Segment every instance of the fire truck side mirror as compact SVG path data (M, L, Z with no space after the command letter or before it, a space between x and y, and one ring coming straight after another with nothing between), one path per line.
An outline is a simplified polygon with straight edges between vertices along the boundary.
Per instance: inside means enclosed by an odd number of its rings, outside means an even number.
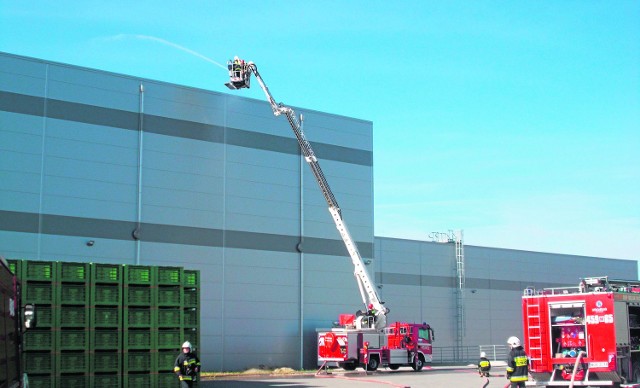
M36 318L35 305L31 304L28 304L24 306L24 325L26 329L36 328Z

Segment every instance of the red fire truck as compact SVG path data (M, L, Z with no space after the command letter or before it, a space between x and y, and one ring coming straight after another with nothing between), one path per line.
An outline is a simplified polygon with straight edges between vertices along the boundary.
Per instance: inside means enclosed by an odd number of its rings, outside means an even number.
M20 289L20 283L17 277L11 272L7 263L4 258L0 257L0 294L1 306L0 335L2 346L0 346L0 387L16 388L21 387L28 387L28 380L22 365L22 340L24 330L35 325L35 311L33 305L21 306Z
M613 280L606 277L583 278L578 286L537 290L530 288L525 289L522 302L525 349L530 359L530 373L535 384L550 387L558 386L621 387L640 387L636 382L640 382L640 281Z
M377 294L376 287L367 270L356 245L343 219L340 208L320 166L316 156L302 129L302 115L299 120L293 109L275 101L253 62L247 62L236 57L228 62L230 81L224 85L233 90L249 88L251 74L255 75L272 109L275 116L285 115L299 144L300 149L316 180L327 203L329 212L351 258L355 276L365 308L354 315L342 315L339 327L326 331L318 330L318 365L326 366L329 361L350 370L360 366L373 371L382 365L396 370L400 365L410 365L417 371L421 370L425 362L431 362L433 331L426 323L416 324L397 322L388 326L386 316L389 312ZM298 244L298 249L302 252L303 246Z
M397 322L390 324L381 331L373 329L358 329L352 324L354 315L341 315L341 327L318 331L318 366L335 365L348 370L353 370L360 366L367 370L374 371L380 367L387 367L392 370L396 370L401 366L411 366L415 371L419 371L423 368L424 364L432 362L432 343L434 336L432 328L426 323L420 324Z

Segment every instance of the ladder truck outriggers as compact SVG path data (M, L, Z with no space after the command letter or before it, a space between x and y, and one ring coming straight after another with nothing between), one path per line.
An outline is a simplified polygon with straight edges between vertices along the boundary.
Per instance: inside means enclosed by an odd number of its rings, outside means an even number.
M387 316L389 310L379 298L375 285L366 269L360 253L343 220L340 208L319 164L316 156L302 129L301 122L297 117L293 109L275 101L253 62L247 62L236 57L228 62L230 80L225 85L232 90L250 88L251 73L255 76L266 96L275 116L285 115L293 131L305 160L309 165L328 205L328 209L346 247L354 267L354 274L365 309L352 314L341 314L337 326L331 329L318 330L318 365L323 367L330 366L339 366L351 371L360 366L368 370L375 370L381 366L397 369L401 366L412 366L415 371L421 370L425 363L432 361L432 343L434 336L432 328L426 323L417 324L413 323L397 322L387 325Z
M530 373L536 386L555 387L559 386L586 387L640 387L640 281L616 280L601 276L581 279L577 286L540 289L526 288L522 300L524 345L530 361Z

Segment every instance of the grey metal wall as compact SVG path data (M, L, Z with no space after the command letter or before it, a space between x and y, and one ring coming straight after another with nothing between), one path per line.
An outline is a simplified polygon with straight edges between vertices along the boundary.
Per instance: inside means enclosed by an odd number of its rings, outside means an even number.
M0 53L0 254L9 258L178 266L202 271L202 343L199 349L205 370L237 370L260 365L314 368L317 327L328 327L340 313L351 313L362 306L350 263L313 176L299 155L298 146L285 119L274 117L267 102ZM373 237L372 122L296 108L306 116L305 129L343 211L347 223L380 286L380 294L391 309L391 319L429 322L437 330L437 346L455 345L455 251L453 245ZM604 275L627 278L638 273L636 262L476 247L466 247L465 344L503 343L506 334L520 333L520 296L525 285L572 285L579 276Z
M474 246L466 246L464 250L465 264L465 290L463 294L464 318L462 346L471 346L491 344L505 344L508 337L512 335L522 336L521 297L525 288L530 287L536 288L577 286L580 278L592 276L606 276L619 279L637 279L638 267L637 261L566 255ZM456 346L458 314L456 295L457 285L455 244L375 237L375 266L377 284L382 285L380 295L391 309L391 320L410 320L430 323L436 331L436 347Z
M313 176L299 155L298 146L285 119L274 117L266 102L0 53L0 255L10 258L176 266L202 270L202 343L199 349L205 370L233 370L262 364L298 366L315 364L315 327L328 325L340 312L352 310L360 302L350 263ZM306 116L305 129L364 256L373 256L372 122L299 109ZM220 72L220 83L227 75Z

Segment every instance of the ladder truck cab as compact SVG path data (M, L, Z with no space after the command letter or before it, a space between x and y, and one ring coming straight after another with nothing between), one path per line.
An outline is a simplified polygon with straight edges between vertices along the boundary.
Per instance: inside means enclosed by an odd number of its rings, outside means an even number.
M560 386L591 387L640 387L640 281L614 280L604 276L583 278L577 286L541 289L526 288L522 300L524 345L530 361L530 372L534 385L550 387Z
M245 61L237 57L228 61L229 81L225 84L229 89L236 90L250 87L250 80L252 73L261 87L270 105L275 116L285 115L293 131L305 160L309 165L327 203L329 211L348 252L354 267L354 275L361 295L364 309L352 314L341 314L339 326L328 331L318 331L318 363L324 366L330 361L349 369L360 365L369 369L375 369L381 365L389 366L412 365L416 370L420 370L425 362L431 362L431 342L433 338L433 330L426 324L411 324L399 322L387 326L387 316L389 310L380 299L376 291L376 287L367 271L358 249L342 217L341 210L320 166L316 156L302 129L302 116L298 119L293 109L275 101L253 62ZM405 343L396 339L404 334ZM332 347L338 343L339 351ZM330 343L331 349L326 347Z

